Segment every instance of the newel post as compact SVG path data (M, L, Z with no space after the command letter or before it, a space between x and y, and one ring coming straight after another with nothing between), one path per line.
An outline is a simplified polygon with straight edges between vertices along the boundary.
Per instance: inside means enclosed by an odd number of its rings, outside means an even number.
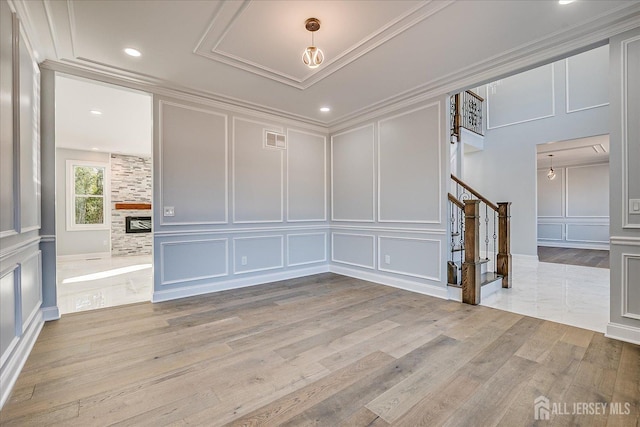
M500 202L498 205L498 243L497 266L497 273L503 276L502 283L503 288L512 288L512 258L510 250L510 208L511 202Z
M476 305L480 303L481 278L480 249L480 200L464 200L465 227L464 246L464 261L462 267L462 300L464 303Z

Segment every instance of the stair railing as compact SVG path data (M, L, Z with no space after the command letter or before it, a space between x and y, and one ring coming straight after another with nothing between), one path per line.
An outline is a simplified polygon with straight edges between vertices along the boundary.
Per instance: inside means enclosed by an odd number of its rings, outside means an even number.
M452 174L451 178L455 184L454 194L448 193L451 227L451 250L448 265L448 278L449 284L462 287L462 301L471 304L480 304L481 285L501 279L503 288L510 288L512 284L512 262L510 250L510 202L493 203L470 186ZM483 264L487 271L482 274Z
M483 135L483 105L484 99L477 94L469 90L450 96L450 118L451 142L460 141L460 128L464 128L477 134Z

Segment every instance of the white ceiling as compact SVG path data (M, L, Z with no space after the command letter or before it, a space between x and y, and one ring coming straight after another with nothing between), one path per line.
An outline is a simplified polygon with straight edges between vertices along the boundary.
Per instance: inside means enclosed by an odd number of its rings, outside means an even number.
M150 95L118 87L76 78L71 78L57 75L55 83L56 87L56 147L144 156L150 156L152 144L152 107ZM92 109L103 113L100 115L91 114Z
M554 166L560 166L609 162L609 135L601 135L592 137L568 140L549 143L537 146L537 159L539 168L545 168L549 167L550 163L549 155L553 155L553 162Z
M16 1L38 43L38 56L60 69L67 65L96 70L128 79L198 93L276 113L282 113L320 124L331 125L390 102L424 93L441 93L457 89L462 82L469 87L552 58L606 40L612 27L619 31L631 21L640 21L640 1L580 0L562 7L556 0L364 1L272 1L266 0L210 1L155 1L141 0L119 1ZM301 53L311 40L303 22L310 17L320 18L322 25L316 36L316 45L325 51L326 62L315 70L309 70L301 63ZM132 58L123 53L124 47L135 47L143 53L140 58ZM318 108L327 105L333 110L322 114Z

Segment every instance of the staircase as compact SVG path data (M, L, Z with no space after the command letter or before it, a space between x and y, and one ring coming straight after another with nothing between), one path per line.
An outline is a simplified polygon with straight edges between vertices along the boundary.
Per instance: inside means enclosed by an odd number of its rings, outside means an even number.
M511 288L511 275L512 265L510 249L510 202L493 203L470 186L452 174L451 176L453 193L448 193L449 207L449 217L451 228L450 256L448 263L448 283L450 287L461 288L461 298L464 303L476 305L480 303L483 292L483 287L496 289L501 288Z

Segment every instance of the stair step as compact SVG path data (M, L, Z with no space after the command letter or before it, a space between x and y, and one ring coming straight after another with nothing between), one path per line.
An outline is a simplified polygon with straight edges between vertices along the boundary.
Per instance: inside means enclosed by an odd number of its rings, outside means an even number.
M458 232L454 232L456 233L451 233L451 236L456 236L454 237L460 236L460 233Z
M464 247L456 246L450 251L453 252L460 252L464 250Z
M481 286L484 286L491 283L503 278L503 276L498 274L494 272L486 272L481 275Z

